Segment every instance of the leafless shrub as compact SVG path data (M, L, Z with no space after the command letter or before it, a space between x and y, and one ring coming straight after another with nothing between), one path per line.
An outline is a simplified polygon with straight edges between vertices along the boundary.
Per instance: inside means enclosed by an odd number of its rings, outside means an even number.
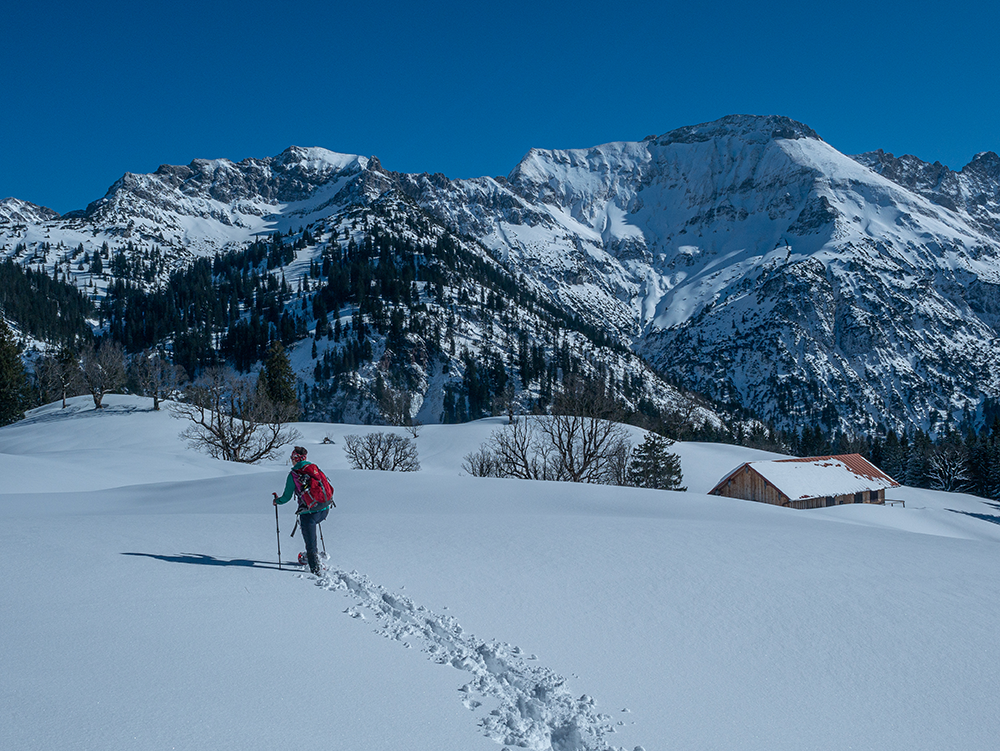
M294 405L275 404L248 379L238 377L231 371L214 367L186 391L186 400L170 406L175 417L188 419L191 424L180 434L192 447L205 451L214 458L245 463L254 463L274 456L280 447L299 439L301 434L287 426L295 411Z
M345 436L345 452L354 469L398 471L416 471L420 469L416 446L410 438L406 438L393 433L381 432L374 432L363 435L352 434Z
M478 477L499 477L499 466L495 456L485 444L477 450L466 455L463 460L462 469L470 475Z

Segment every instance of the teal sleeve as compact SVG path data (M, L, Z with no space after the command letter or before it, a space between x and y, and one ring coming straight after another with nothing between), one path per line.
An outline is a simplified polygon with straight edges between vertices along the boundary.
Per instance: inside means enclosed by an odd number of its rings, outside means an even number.
M290 472L287 477L286 484L282 495L275 500L276 503L280 505L288 502L293 497L295 488L293 478Z

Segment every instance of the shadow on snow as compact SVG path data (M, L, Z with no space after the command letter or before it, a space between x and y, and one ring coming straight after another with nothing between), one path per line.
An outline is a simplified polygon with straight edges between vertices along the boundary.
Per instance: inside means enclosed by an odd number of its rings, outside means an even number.
M1000 516L994 515L963 511L952 509L947 509L950 511L968 516L996 524L1000 524ZM1000 504L990 503L983 504L989 506L1000 510Z
M279 566L274 561L261 561L245 559L224 559L202 554L184 554L172 556L143 553L127 552L121 555L140 557L145 557L167 562L200 565L211 566L236 567L279 570ZM301 567L294 563L286 563L281 570L292 570L301 571Z

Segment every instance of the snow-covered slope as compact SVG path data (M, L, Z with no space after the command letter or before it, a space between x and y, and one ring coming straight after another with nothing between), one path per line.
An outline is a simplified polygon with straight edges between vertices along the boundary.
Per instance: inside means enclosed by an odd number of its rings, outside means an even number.
M976 155L971 162L956 173L938 162L927 163L912 155L904 155L898 158L891 154L879 150L855 156L854 159L881 175L929 199L935 203L959 213L973 222L987 235L997 238L1000 234L1000 156L993 152L983 152Z
M573 308L616 325L660 368L719 400L749 406L781 426L813 421L848 429L914 424L927 427L932 409L956 421L978 409L984 395L997 396L999 385L992 364L1000 353L997 332L1000 291L1000 245L979 214L952 209L841 154L806 127L787 118L732 117L636 143L610 144L583 151L532 151L504 182L485 180L456 183L470 198L438 199L431 207L470 229L513 266L545 279L556 297ZM1000 188L987 153L963 171L965 207L995 206Z
M0 543L7 561L0 585L2 748L23 749L261 749L283 747L586 750L607 748L789 750L990 748L1000 729L991 702L1000 686L995 628L1000 612L993 567L1000 535L995 507L972 497L903 488L890 492L907 506L850 506L804 512L703 495L730 467L769 455L728 446L679 443L689 493L461 477L461 457L486 437L498 421L424 427L417 440L423 470L410 474L347 470L342 437L358 426L302 424L303 441L336 485L338 507L323 528L333 568L322 581L276 567L275 513L268 500L289 469L283 462L251 467L216 462L187 449L177 437L181 424L138 398L110 396L99 414L85 397L36 410L23 422L0 429ZM281 507L281 542L285 562L299 551L289 507Z
M164 246L180 264L194 255L245 243L256 233L302 227L321 220L341 238L363 207L391 204L397 228L415 239L448 228L575 314L633 346L672 378L726 403L744 406L786 428L814 422L851 430L960 422L1000 395L995 363L1000 355L1000 157L985 151L958 173L908 157L897 160L881 151L851 159L820 139L813 130L786 117L733 116L634 142L618 142L581 150L531 150L507 177L451 181L441 175L407 175L385 171L376 160L296 147L268 160L196 161L185 167L162 167L153 175L127 175L84 212L20 225L0 218L0 243L9 253L22 243L21 263L58 264L80 245L91 250L106 241L119 248L131 238Z

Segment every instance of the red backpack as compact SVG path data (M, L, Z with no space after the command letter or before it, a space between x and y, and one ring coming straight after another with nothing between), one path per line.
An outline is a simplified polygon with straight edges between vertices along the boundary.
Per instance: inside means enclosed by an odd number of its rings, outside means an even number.
M328 504L337 505L333 502L334 490L325 474L314 463L308 463L299 470L292 469L292 475L300 509L309 512L317 510L322 506Z

